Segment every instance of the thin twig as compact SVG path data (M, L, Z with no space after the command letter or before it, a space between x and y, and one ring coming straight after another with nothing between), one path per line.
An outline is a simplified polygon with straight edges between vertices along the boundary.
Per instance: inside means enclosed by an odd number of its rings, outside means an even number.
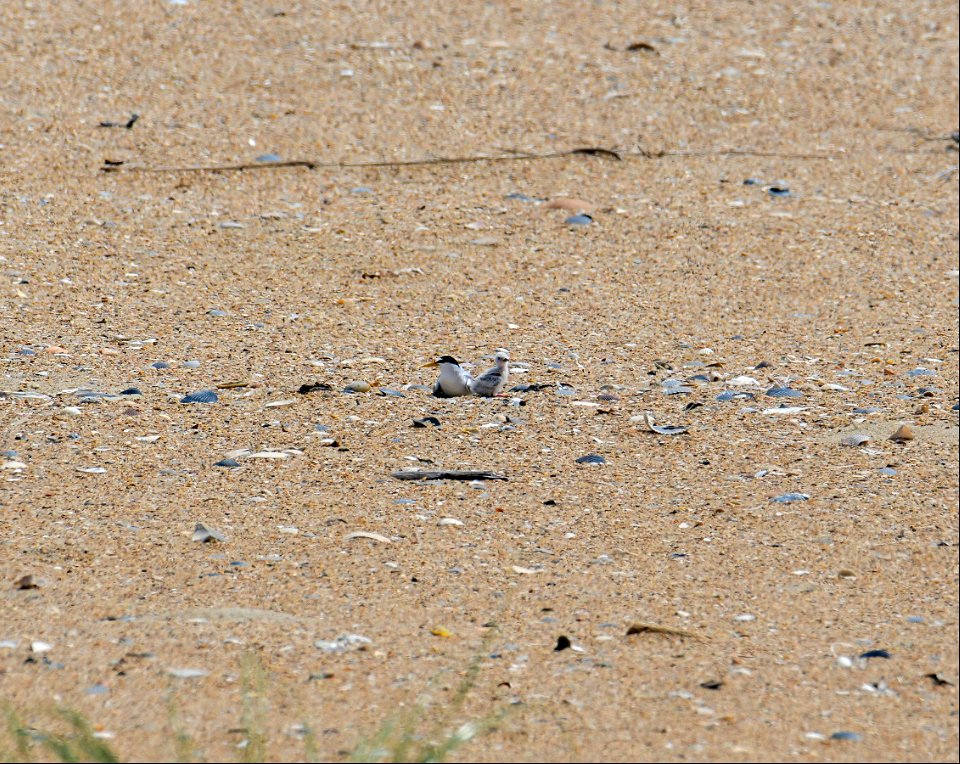
M547 160L579 155L591 156L620 161L625 157L632 156L648 159L658 159L692 157L753 157L792 160L811 160L828 161L848 158L849 154L835 154L767 151L742 149L649 150L639 147L631 151L621 151L599 147L581 147L569 150L541 153L532 153L517 149L502 149L505 154L452 157L439 157L403 160L347 161L292 160L276 162L258 162L233 164L153 167L135 166L125 166L120 162L105 161L99 170L106 172L181 173L188 172L230 172L254 170L272 170L302 167L312 170L320 168L364 169L412 167L461 164ZM900 153L927 153L919 152L901 151Z
M621 156L618 152L600 147L584 147L568 150L539 154L522 153L490 156L485 155L458 157L441 157L420 159L346 162L336 161L323 162L310 160L293 160L280 162L248 163L200 166L160 167L124 167L118 164L106 163L100 169L104 172L116 172L120 171L165 173L174 172L213 172L259 170L265 170L294 167L305 167L309 169L326 168L380 168L511 161L523 161L549 159L575 155L588 155L620 160Z

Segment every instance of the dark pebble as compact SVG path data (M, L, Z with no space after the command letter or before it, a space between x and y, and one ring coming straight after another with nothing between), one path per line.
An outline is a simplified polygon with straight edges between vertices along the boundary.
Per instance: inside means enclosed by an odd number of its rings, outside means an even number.
M558 636L558 639L553 651L562 651L570 648L572 644L569 638L564 635Z
M767 189L769 194L773 196L782 197L790 195L790 189L785 187L772 186Z
M216 462L214 466L222 467L227 468L235 468L241 466L239 462L234 459L226 458L217 462Z
M876 649L862 653L859 657L863 659L870 659L874 658L891 659L891 654L887 650L881 649Z
M158 369L165 369L170 368L170 364L166 362L162 361L158 361L151 364L151 368Z
M118 394L122 395L142 395L142 392L136 387L130 387L123 390Z
M441 423L439 419L432 416L420 418L413 420L413 427L418 428L425 428L431 425L435 427L440 427Z

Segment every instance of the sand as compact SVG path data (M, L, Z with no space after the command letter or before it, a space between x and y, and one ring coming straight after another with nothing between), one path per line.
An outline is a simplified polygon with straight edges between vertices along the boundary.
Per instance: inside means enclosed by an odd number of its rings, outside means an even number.
M395 717L429 743L469 723L453 761L954 761L958 759L958 359L957 6L952 3L290 3L154 3L5 3L0 10L0 310L0 698L36 729L56 728L55 706L78 710L125 760L164 760L176 754L176 732L190 736L193 758L238 760L265 747L269 760L344 759ZM432 399L429 360L448 353L484 369L498 347L511 350L514 384L544 386L502 399ZM412 468L493 471L507 480L403 482L391 473ZM544 202L566 196L589 203L593 222L575 226ZM676 436L648 432L642 414L689 430ZM217 403L180 404L185 394L214 389ZM205 543L192 540L198 522L225 537ZM590 146L618 153L548 156ZM859 448L840 445L851 432L871 436ZM368 393L343 393L351 381L372 384ZM887 440L904 423L914 440ZM785 385L801 397L768 396ZM595 452L605 465L575 462Z

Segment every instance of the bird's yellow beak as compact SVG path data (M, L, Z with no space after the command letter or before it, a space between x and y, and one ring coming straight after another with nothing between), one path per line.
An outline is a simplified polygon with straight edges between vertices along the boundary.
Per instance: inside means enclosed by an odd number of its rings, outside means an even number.
M430 362L422 365L420 368L433 368L438 366L438 361L434 360Z

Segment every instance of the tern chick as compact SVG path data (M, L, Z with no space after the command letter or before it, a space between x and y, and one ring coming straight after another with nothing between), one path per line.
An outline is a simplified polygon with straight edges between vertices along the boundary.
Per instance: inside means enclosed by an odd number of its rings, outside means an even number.
M500 395L509 380L509 366L510 356L508 351L502 348L497 350L496 359L496 365L471 381L469 385L470 392L475 395L483 397L495 397Z
M446 398L470 395L470 385L473 379L454 357L445 355L425 365L424 368L433 367L439 367L440 373L432 392L433 397Z

